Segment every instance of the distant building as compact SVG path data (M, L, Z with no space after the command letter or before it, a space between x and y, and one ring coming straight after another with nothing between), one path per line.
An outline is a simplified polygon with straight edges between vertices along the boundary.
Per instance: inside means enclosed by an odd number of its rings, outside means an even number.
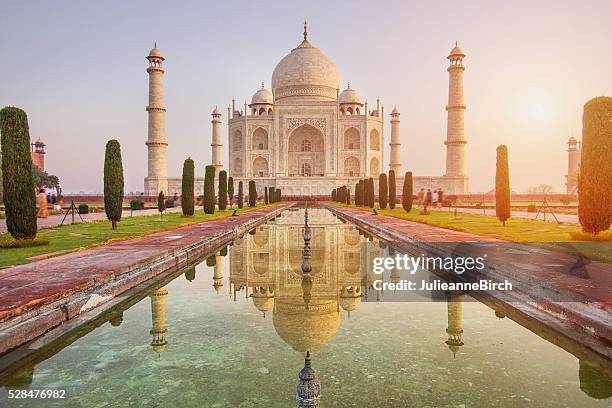
M577 195L578 181L578 177L580 165L581 157L581 141L578 141L575 137L571 136L567 143L568 147L567 151L568 153L568 172L566 176L566 191L568 195Z
M44 172L45 170L45 143L39 137L35 142L30 144L30 150L32 163L41 171Z

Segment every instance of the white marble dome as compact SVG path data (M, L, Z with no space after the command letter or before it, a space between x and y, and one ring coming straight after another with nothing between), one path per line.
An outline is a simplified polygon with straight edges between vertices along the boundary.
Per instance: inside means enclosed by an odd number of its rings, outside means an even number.
M257 91L253 96L251 102L251 104L273 104L273 96L271 92L263 87L263 85L262 84L262 88Z
M350 86L349 86L340 94L339 99L339 103L342 104L361 104L361 102L360 98L358 94L355 90L350 88Z
M335 64L317 48L311 45L306 38L298 47L294 49L277 64L272 76L272 86L276 93L276 100L288 97L303 97L319 99L336 99L337 91L339 84L339 75Z
M151 49L149 54L148 57L152 57L159 58L163 60L164 59L162 55L160 50L156 47L152 48L154 49Z

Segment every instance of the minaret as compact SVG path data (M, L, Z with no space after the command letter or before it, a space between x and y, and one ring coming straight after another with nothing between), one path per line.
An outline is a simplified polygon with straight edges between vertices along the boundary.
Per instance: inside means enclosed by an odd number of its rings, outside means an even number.
M580 164L581 154L581 149L580 142L577 141L575 137L572 136L567 142L568 146L567 153L568 151L568 172L566 176L566 186L568 195L576 195L577 191L578 173Z
M396 106L391 113L391 130L390 153L390 162L389 164L390 170L394 170L396 178L400 177L401 175L400 148L401 148L400 131L400 113Z
M212 149L212 163L215 167L216 176L223 168L221 152L222 148L221 131L221 113L216 106L212 113L212 141L211 145Z
M166 288L163 287L153 292L150 296L151 300L152 326L150 333L152 336L152 340L150 344L157 353L163 352L167 343L165 336L167 332L166 323L166 304L168 292Z
M463 331L462 324L462 305L464 294L455 295L448 294L447 299L447 312L448 326L446 330L448 337L447 341L445 342L453 353L454 358L456 354L464 344L462 340Z
M220 254L216 255L216 261L214 266L213 279L213 287L218 294L220 289L223 285L222 280L223 276L222 271L222 261L223 257Z
M163 100L163 90L162 77L165 72L161 65L165 59L155 45L146 58L150 62L147 70L149 77L149 103L146 109L148 113L148 139L146 143L148 150L148 175L145 179L145 194L150 195L156 195L161 191L168 195L167 170L167 160L166 153L168 144L166 140L165 125L165 114L166 110Z
M463 73L465 69L463 62L464 57L466 56L456 43L449 56L450 65L447 70L449 73L449 84L448 105L445 107L448 113L447 126L447 138L445 142L447 147L446 164L446 176L453 177L465 177L464 154L464 149L467 142L464 136L464 112L466 108L463 95Z

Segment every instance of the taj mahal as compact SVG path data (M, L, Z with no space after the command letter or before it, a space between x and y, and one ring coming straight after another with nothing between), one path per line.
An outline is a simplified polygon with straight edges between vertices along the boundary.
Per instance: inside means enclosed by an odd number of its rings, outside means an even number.
M249 104L237 106L234 99L227 108L227 170L234 182L255 180L259 192L266 186L280 188L285 196L327 196L332 189L344 185L352 187L362 178L373 177L377 184L379 174L386 171L383 149L385 138L384 132L385 108L378 98L374 106L362 101L357 91L349 85L340 92L340 78L335 63L309 41L305 23L302 42L280 61L273 70L270 91L263 84L253 95ZM448 56L449 94L446 109L448 113L446 140L446 173L442 176L414 176L414 189L442 187L447 194L463 194L468 192L468 180L464 166L464 152L466 141L464 134L463 61L465 54L456 44ZM161 190L168 194L181 193L181 177L167 177L166 152L169 144L165 132L164 118L166 110L163 99L164 56L156 46L147 56L149 77L148 134L148 174L144 181L145 195L157 195ZM396 106L390 113L391 133L390 137L388 170L394 170L399 192L404 181L400 150L402 139L400 132L400 112ZM212 113L212 163L218 171L223 170L222 112L216 107ZM203 177L196 178L196 194L203 194Z

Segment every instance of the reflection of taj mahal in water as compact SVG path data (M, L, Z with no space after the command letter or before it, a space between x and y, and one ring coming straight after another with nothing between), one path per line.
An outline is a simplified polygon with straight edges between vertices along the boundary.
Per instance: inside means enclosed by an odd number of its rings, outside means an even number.
M245 101L242 108L233 100L227 108L228 146L227 158L228 172L235 182L255 180L258 190L263 191L264 186L281 188L286 196L328 195L332 189L344 185L351 187L361 178L373 177L377 184L379 174L386 171L384 152L384 107L378 98L374 104L362 101L357 92L348 83L346 89L340 91L340 77L335 63L309 41L305 25L302 42L277 63L271 78L271 90L266 89L264 84L254 93L249 104ZM444 176L419 176L413 178L415 189L442 187L448 194L462 194L468 191L468 178L465 172L464 152L467 141L464 135L464 112L466 108L463 96L464 53L456 44L447 57L449 80L446 139L446 170ZM160 50L155 47L148 54L149 92L149 104L147 108L149 120L147 147L148 151L148 175L145 179L145 194L156 195L161 191L172 194L181 192L181 177L168 177L166 154L168 143L165 132L165 111L162 80L165 60ZM389 140L389 155L388 168L395 171L399 192L403 182L399 109L395 107L390 113L391 134ZM212 113L212 163L218 171L224 168L222 157L222 112L216 107ZM203 180L200 176L196 181L196 194L202 194Z

